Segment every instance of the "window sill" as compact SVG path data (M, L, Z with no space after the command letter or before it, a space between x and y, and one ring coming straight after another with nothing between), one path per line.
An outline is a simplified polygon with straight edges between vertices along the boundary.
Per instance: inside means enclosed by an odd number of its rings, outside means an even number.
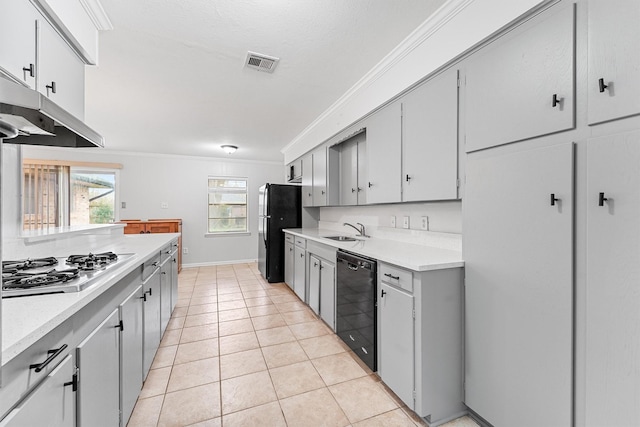
M226 237L249 236L250 236L252 232L220 232L218 233L205 233L204 238Z

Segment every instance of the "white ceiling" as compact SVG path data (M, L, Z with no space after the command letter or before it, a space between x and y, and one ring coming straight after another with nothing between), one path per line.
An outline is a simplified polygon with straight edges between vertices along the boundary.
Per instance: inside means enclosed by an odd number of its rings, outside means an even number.
M240 146L232 158L283 161L280 150L341 96L441 5L443 0L101 0L115 29L100 34L99 66L87 69L86 88L86 121L105 136L107 149L215 157L226 156L218 146L225 143ZM243 68L248 50L281 58L274 73L270 74Z

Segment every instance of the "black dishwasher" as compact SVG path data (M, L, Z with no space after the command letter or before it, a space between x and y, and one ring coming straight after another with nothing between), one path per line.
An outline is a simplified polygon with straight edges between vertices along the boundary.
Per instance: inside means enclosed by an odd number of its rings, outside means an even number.
M340 250L338 250L337 255L336 330L338 335L366 364L374 373L377 369L376 346L377 348L376 329L377 320L376 305L377 261L372 259Z

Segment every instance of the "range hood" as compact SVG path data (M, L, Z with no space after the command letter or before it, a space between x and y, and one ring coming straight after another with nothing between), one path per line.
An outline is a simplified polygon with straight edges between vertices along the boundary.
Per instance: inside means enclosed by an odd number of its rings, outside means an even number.
M104 147L104 138L80 120L37 91L0 77L0 135L6 143L68 147Z

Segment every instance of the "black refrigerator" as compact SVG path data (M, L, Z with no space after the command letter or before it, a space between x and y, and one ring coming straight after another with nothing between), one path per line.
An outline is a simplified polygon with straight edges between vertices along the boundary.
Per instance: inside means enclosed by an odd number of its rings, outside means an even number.
M258 264L259 270L265 279L271 283L284 281L284 235L282 230L288 228L301 228L301 187L294 185L270 184L268 183L259 188L259 221Z

